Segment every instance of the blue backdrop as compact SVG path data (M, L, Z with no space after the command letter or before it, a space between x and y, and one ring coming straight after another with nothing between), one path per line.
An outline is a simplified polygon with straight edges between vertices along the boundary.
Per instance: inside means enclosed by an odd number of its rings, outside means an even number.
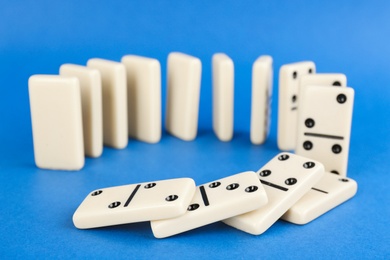
M292 258L389 257L389 168L390 142L389 138L390 62L390 1L335 1L324 5L324 1L236 1L55 1L23 1L1 1L0 6L0 208L0 254L5 258L72 257L124 258L179 257L226 258ZM77 230L72 223L72 214L85 196L96 188L177 177L192 177L199 184L246 170L256 170L278 153L276 138L278 69L283 64L303 60L314 60L318 72L341 72L348 76L348 85L356 89L348 176L358 181L358 194L351 200L309 224L301 226L279 221L261 236L253 236L218 223L163 240L154 239L148 222L89 230ZM84 169L78 172L50 171L37 169L34 163L27 83L31 74L56 74L62 63L85 64L89 58L98 57L119 61L124 54L137 54L156 58L162 63L163 111L165 106L166 72L166 58L170 51L180 51L199 57L203 65L198 138L192 142L185 142L165 134L159 144L151 145L131 140L125 150L105 149L101 158L87 159ZM235 135L231 143L218 142L211 129L211 56L217 52L226 52L235 62ZM274 93L271 135L263 146L250 145L249 137L251 66L255 59L264 53L274 57Z

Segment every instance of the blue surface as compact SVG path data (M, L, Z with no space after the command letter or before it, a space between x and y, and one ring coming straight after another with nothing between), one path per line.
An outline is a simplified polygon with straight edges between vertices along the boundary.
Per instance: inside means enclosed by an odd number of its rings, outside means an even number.
M321 1L248 1L244 4L227 1L212 3L208 1L170 1L168 5L163 1L97 1L90 2L69 1L1 1L0 16L0 205L0 254L2 258L112 258L182 258L186 257L219 258L315 258L338 258L346 256L354 258L390 258L389 222L390 218L389 205L390 105L390 1L340 1L323 5ZM218 223L163 240L154 239L148 222L89 230L77 230L72 223L72 214L87 194L95 188L176 177L192 177L199 184L245 170L256 170L279 152L276 146L277 73L281 65L302 60L312 60L316 62L318 72L342 72L347 75L349 84L356 91L348 175L359 183L358 194L351 200L309 224L301 227L280 220L261 236L253 236ZM98 57L119 60L124 54L139 54L159 59L162 65L163 89L165 94L166 57L170 51L180 51L199 57L203 64L199 132L197 140L188 143L165 134L160 144L152 145L131 140L125 150L104 149L103 156L97 159L87 159L84 169L78 172L51 171L41 170L34 165L27 85L28 77L33 74L57 74L60 65L67 62L85 64L89 58ZM231 143L218 142L211 130L211 56L216 52L225 52L235 61L235 136ZM251 67L254 60L261 54L273 55L275 72L272 133L266 144L258 147L249 143L249 126Z

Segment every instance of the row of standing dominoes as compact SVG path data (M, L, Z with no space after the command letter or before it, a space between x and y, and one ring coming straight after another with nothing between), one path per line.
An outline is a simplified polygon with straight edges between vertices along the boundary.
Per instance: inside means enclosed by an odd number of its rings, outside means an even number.
M151 226L154 236L158 238L164 238L216 222L221 220L228 225L255 235L262 234L280 218L296 224L305 224L320 216L353 196L356 192L357 184L352 180L329 174L325 176L326 182L322 182L321 193L313 193L313 186L324 176L324 167L320 162L301 156L289 153L283 153L276 156L255 173L250 171L241 173L195 187L194 181L189 178L184 178L128 185L95 190L88 195L77 209L73 216L73 222L77 228L83 229L146 221L151 221Z

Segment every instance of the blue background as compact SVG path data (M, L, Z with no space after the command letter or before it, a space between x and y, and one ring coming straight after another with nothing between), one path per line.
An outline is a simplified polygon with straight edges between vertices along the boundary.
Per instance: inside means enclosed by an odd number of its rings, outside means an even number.
M389 139L390 113L390 1L334 1L330 4L315 0L307 1L198 1L22 1L0 1L0 155L0 253L3 258L73 257L122 258L179 257L230 258L321 257L390 258L389 219L389 166L390 144ZM154 239L148 222L89 230L77 230L72 224L72 214L87 194L97 188L177 177L192 177L199 184L247 170L257 170L277 153L276 138L278 69L283 64L303 60L314 60L318 72L342 72L348 76L348 84L356 90L348 175L359 183L358 193L353 199L307 225L301 226L279 221L261 236L253 236L218 223L163 240ZM76 172L39 170L34 164L27 80L33 74L56 74L62 63L85 64L89 58L98 57L119 61L124 54L137 54L156 58L161 61L165 112L166 58L170 51L180 51L199 57L203 65L198 138L192 142L185 142L165 134L159 144L152 145L130 140L127 148L123 150L106 149L99 159L87 159L83 170ZM217 140L211 129L211 56L217 52L226 52L235 62L235 134L232 142L224 143ZM255 59L264 53L274 57L274 93L271 135L263 146L250 145L249 136L251 66Z

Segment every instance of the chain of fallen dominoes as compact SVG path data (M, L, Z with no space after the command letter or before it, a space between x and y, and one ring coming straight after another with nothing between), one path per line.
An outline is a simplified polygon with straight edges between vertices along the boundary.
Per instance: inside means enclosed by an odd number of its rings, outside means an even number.
M244 172L195 187L195 182L189 178L174 179L99 189L90 193L74 213L73 222L77 228L83 229L145 221L150 221L154 236L160 238L167 237L221 220L228 225L255 235L261 234L280 218L296 224L306 224L353 197L357 191L357 182L346 177L354 96L354 90L347 87L345 74L325 74L315 73L315 63L307 61L283 65L279 73L278 144L280 150L295 150L295 154L285 152L276 156L257 172ZM120 149L127 147L128 136L150 143L158 143L161 137L161 64L155 59L129 55L123 57L120 63L101 59L90 59L86 66L67 64L61 66L59 75L34 75L29 78L29 90L34 146L35 161L37 166L45 169L78 170L84 166L84 155L97 158L102 154L103 144ZM200 59L180 53L171 53L168 58L168 69L166 129L171 134L184 140L193 140L197 133L201 71ZM230 141L233 135L234 79L234 63L227 55L219 53L213 56L213 128L216 135L221 141ZM262 144L268 137L273 75L272 56L260 56L253 65L252 76L252 99L250 137L252 144Z

